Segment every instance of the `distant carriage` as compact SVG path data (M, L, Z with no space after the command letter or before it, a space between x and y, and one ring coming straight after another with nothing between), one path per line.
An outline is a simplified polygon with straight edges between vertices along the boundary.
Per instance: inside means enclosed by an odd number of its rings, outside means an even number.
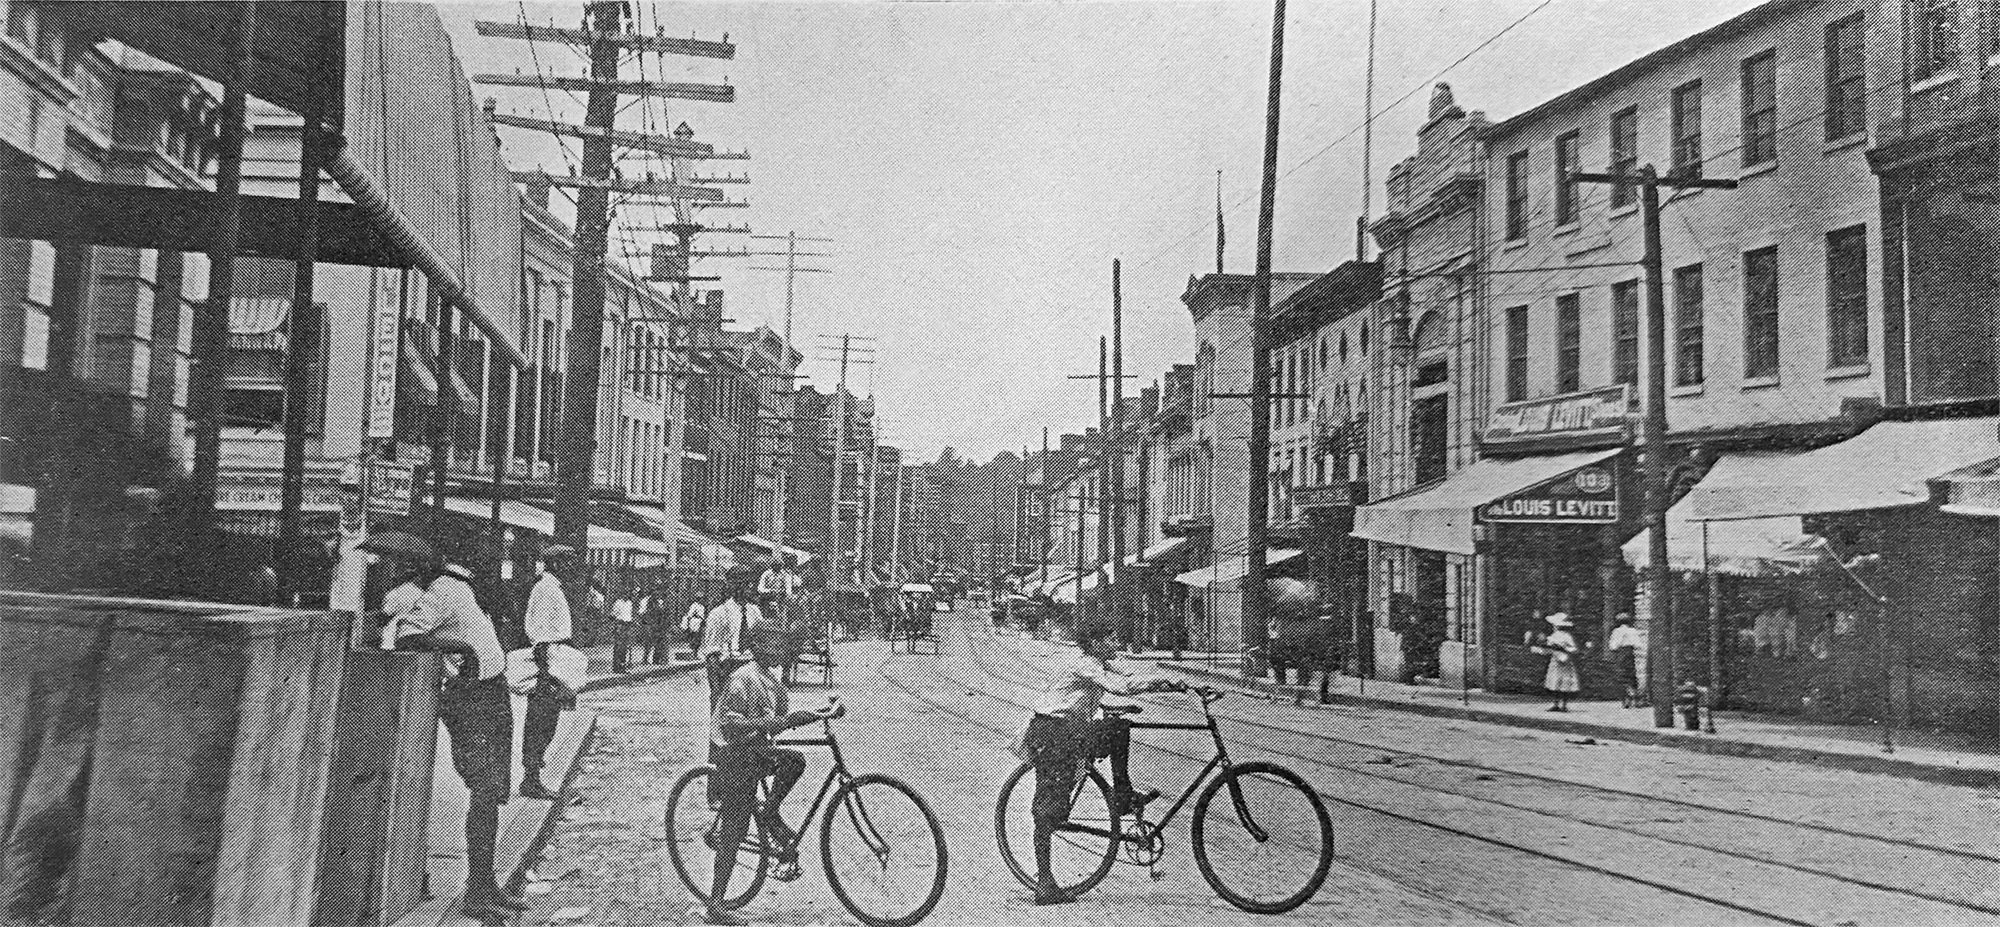
M933 615L940 603L935 586L927 583L905 583L898 591L898 605L890 637L892 650L900 643L906 651L911 653L926 652L934 654L939 653L939 640L935 634Z

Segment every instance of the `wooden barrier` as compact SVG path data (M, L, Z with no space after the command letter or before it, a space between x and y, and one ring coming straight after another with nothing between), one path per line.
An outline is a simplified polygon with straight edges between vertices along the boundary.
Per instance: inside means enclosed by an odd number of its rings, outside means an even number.
M0 765L0 798L10 810L0 821L0 912L11 918L63 918L74 924L175 925L251 925L307 923L312 917L347 625L324 614L225 605L0 593L0 753L14 758Z
M436 654L361 650L347 653L331 778L327 792L325 842L320 858L319 897L311 923L334 926L393 923L423 902L428 861L427 829L437 739L436 724L438 661Z

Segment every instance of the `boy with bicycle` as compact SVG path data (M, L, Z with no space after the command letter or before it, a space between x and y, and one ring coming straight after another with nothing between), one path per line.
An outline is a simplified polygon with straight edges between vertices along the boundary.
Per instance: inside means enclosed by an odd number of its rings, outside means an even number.
M1134 790L1129 771L1130 721L1116 716L1099 717L1102 697L1107 693L1125 696L1182 689L1181 683L1165 679L1137 679L1109 664L1119 645L1108 622L1087 619L1078 623L1074 635L1079 651L1051 674L1049 683L1035 702L1035 713L1020 736L1015 753L1035 767L1036 785L1033 802L1034 828L1033 840L1037 871L1035 905L1065 904L1075 899L1057 888L1051 866L1053 832L1068 819L1070 798L1078 780L1081 763L1103 757L1111 759L1113 784L1111 812L1120 817L1138 810L1160 795L1157 790Z
M804 772L805 758L796 750L773 746L773 737L787 730L844 716L844 707L836 703L817 710L789 711L787 690L774 671L783 666L787 658L786 634L781 628L769 623L756 625L749 631L746 642L753 660L733 671L717 697L710 734L712 799L720 808L712 887L706 905L706 923L732 925L746 923L726 910L728 882L753 813L763 822L765 845L780 848L778 878L796 878L796 835L779 814L783 801ZM759 809L756 805L757 783L769 776L769 802Z

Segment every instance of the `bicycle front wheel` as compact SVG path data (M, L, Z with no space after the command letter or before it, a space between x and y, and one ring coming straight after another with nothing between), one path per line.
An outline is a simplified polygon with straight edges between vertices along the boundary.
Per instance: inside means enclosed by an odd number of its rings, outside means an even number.
M866 774L849 780L837 790L822 821L820 840L823 862L830 885L840 902L859 919L873 927L907 927L923 919L942 898L949 863L943 829L931 808L912 788L895 778L880 774Z
M1236 764L1206 787L1194 805L1192 831L1195 857L1202 875L1223 899L1244 910L1262 915L1290 911L1313 897L1327 876L1334 850L1332 820L1315 790L1293 771L1263 761Z
M713 767L704 765L690 770L681 776L671 789L664 819L664 831L673 868L686 888L698 899L707 901L712 885L719 815L708 799L709 782ZM763 851L763 824L753 815L737 856L729 884L732 890L725 898L724 905L732 909L740 907L756 896L766 880L771 859Z
M1094 767L1079 779L1070 797L1069 817L1051 837L1051 870L1057 889L1078 895L1094 887L1106 877L1118 857L1120 825L1118 818L1110 813L1109 788ZM1031 763L1019 766L1003 784L996 809L996 836L1003 860L1018 880L1030 889L1036 888L1037 868L1033 850L1035 774Z

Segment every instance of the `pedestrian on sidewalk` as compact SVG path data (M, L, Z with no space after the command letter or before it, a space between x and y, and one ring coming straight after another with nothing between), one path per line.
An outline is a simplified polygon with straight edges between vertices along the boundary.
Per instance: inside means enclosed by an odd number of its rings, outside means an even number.
M1633 708L1642 704L1636 667L1636 654L1642 638L1634 626L1634 617L1628 612L1619 612L1615 617L1616 626L1608 639L1607 646L1615 658L1619 681L1624 691L1622 702L1624 708Z
M612 673L623 675L627 670L636 621L635 607L630 594L621 589L614 598L610 607L612 648Z
M438 715L449 736L454 768L470 792L465 821L467 876L460 912L490 924L503 922L529 905L504 891L496 878L494 860L498 829L498 807L507 800L511 777L512 711L505 673L505 655L491 620L479 606L465 567L443 562L426 541L402 532L382 532L360 547L381 557L397 585L385 602L392 614L386 641L394 649L443 652L444 676L438 699Z
M726 575L729 591L728 598L709 610L704 620L702 653L708 676L711 709L724 688L731 673L750 659L744 648L745 633L763 621L763 613L756 603L758 570L741 564L730 567Z
M1551 694L1553 701L1549 711L1568 712L1570 699L1581 688L1576 661L1578 645L1568 629L1574 625L1566 613L1557 612L1544 619L1551 625L1551 629L1534 652L1547 654L1549 659L1544 678L1544 688Z
M644 662L654 665L669 663L675 630L664 594L655 588L640 600L638 607L644 643Z
M691 654L699 654L705 626L708 607L701 592L697 589L692 593L688 607L681 617L679 625L680 638Z
M541 557L541 575L530 593L524 623L538 670L537 682L528 694L523 736L522 759L524 778L519 794L531 799L554 800L558 795L540 780L546 749L553 739L561 712L574 708L576 695L549 673L549 650L556 645L572 645L574 630L571 610L564 590L562 574L569 571L574 560L575 549L558 543L543 550Z

